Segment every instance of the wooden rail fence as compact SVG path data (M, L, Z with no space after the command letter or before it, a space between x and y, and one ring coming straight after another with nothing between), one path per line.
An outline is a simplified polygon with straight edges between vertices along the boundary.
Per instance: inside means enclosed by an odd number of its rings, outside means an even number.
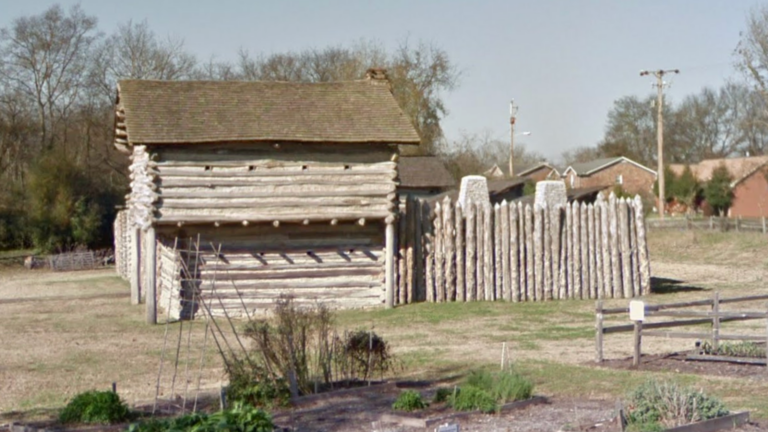
M658 219L647 219L647 225L649 229L695 230L693 229L726 232L730 231L741 232L760 232L764 234L768 233L768 225L766 217L754 218L748 218L736 217L732 218L711 216L706 218L675 217L662 220Z
M453 301L504 300L516 302L561 299L631 298L650 292L650 269L641 199L619 199L612 194L607 200L600 196L594 204L574 203L555 208L508 203L479 205L469 202L463 208L447 197L439 202L407 199L399 231L398 277L396 303L403 304L416 301L443 302Z
M679 318L671 321L652 322L634 321L630 324L605 326L604 319L606 315L629 314L629 307L621 308L604 308L601 300L596 303L596 362L603 362L603 337L607 334L626 332L634 332L633 346L634 350L633 363L636 367L640 363L642 336L710 340L714 349L717 349L721 341L729 340L736 341L766 341L766 359L768 359L768 325L765 334L758 335L728 334L721 333L721 324L725 322L768 319L768 308L764 311L722 311L721 306L725 304L744 303L768 300L768 295L763 295L729 298L720 298L719 292L715 292L711 299L665 304L650 305L645 304L645 318L660 317ZM656 330L678 327L701 325L712 324L709 331L676 331ZM714 360L746 362L739 358L729 358L722 356L705 356ZM708 311L674 310L702 306L712 308ZM759 364L766 364L766 360L760 360Z

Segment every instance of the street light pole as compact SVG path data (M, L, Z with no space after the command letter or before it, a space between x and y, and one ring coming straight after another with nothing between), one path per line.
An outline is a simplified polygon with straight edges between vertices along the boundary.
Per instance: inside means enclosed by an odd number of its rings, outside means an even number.
M649 72L644 70L640 71L640 76L646 76L652 73L657 79L657 144L658 148L657 164L658 192L659 190L658 202L659 216L661 220L664 220L665 214L665 182L663 156L663 88L665 84L663 81L663 76L670 73L679 74L679 69L672 70L661 70Z

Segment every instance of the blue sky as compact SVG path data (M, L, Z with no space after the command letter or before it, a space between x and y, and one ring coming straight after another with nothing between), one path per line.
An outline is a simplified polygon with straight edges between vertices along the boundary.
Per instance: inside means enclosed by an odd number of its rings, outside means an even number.
M449 113L443 124L448 139L455 139L462 133L487 133L507 140L509 100L513 98L519 106L517 131L532 131L531 135L517 140L553 159L569 148L595 145L603 136L607 113L616 99L626 95L645 95L652 92L650 77L640 78L639 69L680 68L681 74L675 77L666 95L676 102L706 86L717 87L729 79L742 79L734 67L734 53L749 10L764 3L744 0L663 0L419 1L414 0L362 1L254 1L86 0L80 1L0 0L0 26L6 27L14 17L39 13L54 3L68 6L79 2L86 12L99 18L100 30L109 33L126 20L146 21L160 35L184 39L186 48L200 59L232 60L240 47L254 54L349 44L363 39L376 41L391 49L404 40L432 42L446 51L462 72L459 88L444 96Z

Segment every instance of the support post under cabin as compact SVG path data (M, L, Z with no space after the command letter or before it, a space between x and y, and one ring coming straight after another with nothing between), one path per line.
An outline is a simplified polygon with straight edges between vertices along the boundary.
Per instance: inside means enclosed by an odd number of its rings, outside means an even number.
M157 312L156 277L157 253L156 235L154 227L149 227L146 232L145 257L145 282L144 286L146 292L145 296L146 306L146 320L147 324L157 324Z
M385 261L385 285L386 289L385 294L385 304L387 308L392 308L394 305L394 234L394 217L390 215L385 220L386 225L385 238L385 252L386 256Z
M141 294L141 277L140 272L141 266L140 259L142 258L140 253L141 247L141 238L140 229L137 227L130 227L130 239L129 243L130 255L130 275L131 297L131 304L136 305L140 304Z

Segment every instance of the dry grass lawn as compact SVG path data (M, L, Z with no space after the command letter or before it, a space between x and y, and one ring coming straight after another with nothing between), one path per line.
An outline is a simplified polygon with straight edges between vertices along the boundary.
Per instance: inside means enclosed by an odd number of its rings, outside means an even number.
M107 388L117 380L119 393L129 402L149 401L153 396L166 327L143 325L143 307L129 305L128 286L109 270L63 274L16 270L0 272L0 386L0 413L58 408L75 393L94 388ZM578 300L546 303L518 303L416 304L390 310L348 311L338 314L338 324L342 329L373 328L389 341L402 362L399 377L442 379L461 375L470 369L498 364L502 343L507 341L515 366L535 380L539 394L591 398L617 398L652 373L638 371L620 371L594 367L589 364L594 358L594 300ZM768 276L768 238L755 234L652 231L649 237L654 277L660 278L659 292L645 296L650 304L710 297L716 288L725 298L766 292L765 281ZM732 378L685 375L672 373L653 374L695 385L722 397L732 409L751 408L761 417L768 417L768 378L748 381ZM218 388L224 378L220 363L210 342L203 377L203 388ZM604 355L609 358L631 356L631 335L607 335ZM644 352L657 353L688 349L693 341L645 338ZM198 322L192 326L191 363L196 368L199 361L203 326ZM728 332L765 332L765 322L753 322L723 325ZM172 350L178 338L179 324L168 326ZM163 385L164 396L168 396L171 379L167 362ZM174 393L183 395L183 363ZM626 306L627 300L610 300L608 306ZM765 310L766 304L742 306L751 310ZM624 323L627 317L615 315L611 320ZM189 376L194 388L196 369Z

